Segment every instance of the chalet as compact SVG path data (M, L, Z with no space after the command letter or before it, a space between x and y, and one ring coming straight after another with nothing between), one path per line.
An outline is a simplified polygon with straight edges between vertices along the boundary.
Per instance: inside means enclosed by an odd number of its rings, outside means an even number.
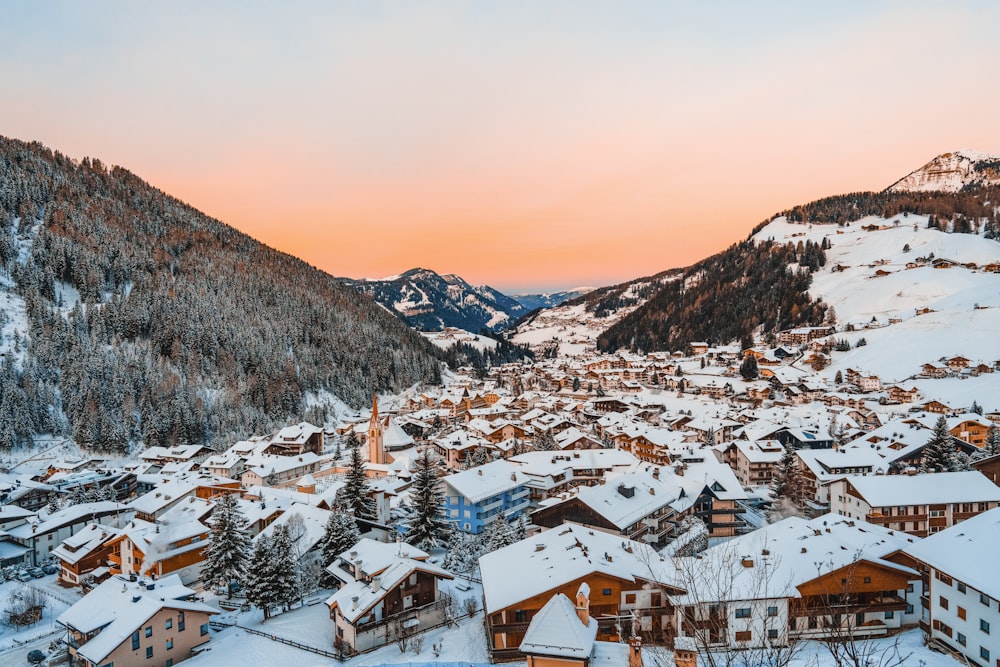
M994 509L967 519L957 525L930 536L905 550L906 554L917 560L924 575L924 593L921 599L925 614L920 623L929 640L943 644L951 651L962 656L967 664L994 665L1000 656L1000 615L1000 580L996 575L995 565L983 554L996 554L1000 548L1000 509Z
M336 561L327 567L327 571L340 582L338 590L326 600L335 629L335 645L342 646L353 652L359 652L389 643L400 630L415 631L441 623L445 618L444 604L439 591L439 581L454 578L450 573L428 562L428 553L404 543L385 543L363 538L351 549L339 555Z
M796 450L801 449L827 449L833 447L833 440L829 433L824 430L789 427L777 431L774 435L777 440L784 446L789 446Z
M673 628L673 608L670 597L681 592L675 583L676 573L672 561L661 556L648 545L580 526L566 525L539 534L480 557L488 648L493 662L505 662L525 659L520 649L530 623L552 597L559 593L574 597L585 582L590 588L588 613L597 619L597 639L614 641L629 633L635 618L641 630L660 636L660 631L671 633Z
M922 377L939 379L947 377L950 373L949 367L944 365L932 362L922 364L921 369L921 375Z
M677 521L693 504L695 496L689 496L690 491L667 477L661 482L659 468L654 467L652 472L642 471L623 475L600 485L581 488L576 494L565 501L546 505L531 514L532 523L553 529L565 523L579 524L632 539L662 546L673 533Z
M800 450L795 452L797 465L801 471L808 499L807 513L816 514L830 511L829 486L833 481L851 476L862 476L888 473L889 463L873 448L861 446L849 446L838 449Z
M922 537L942 531L949 527L1000 505L1000 489L978 471L918 475L854 476L834 481L830 487L830 507L833 512Z
M529 502L529 491L526 484L527 480L517 465L504 460L499 460L468 470L442 477L445 494L444 515L455 524L456 529L478 535L491 523L499 518L509 521L519 518L527 509Z
M176 574L184 584L189 584L199 579L210 529L203 523L195 519L179 518L175 521L152 523L135 519L123 528L120 533L109 541L108 546L113 550L109 557L112 574L137 575L151 575L160 578L169 574Z
M167 447L153 446L147 448L140 453L140 460L161 465L169 463L199 463L207 458L214 452L210 449L201 445L181 445L183 446Z
M192 656L194 648L210 641L209 620L219 610L194 600L195 591L183 585L177 576L169 576L156 580L144 580L133 577L116 576L105 581L58 617L55 622L66 630L65 643L68 647L71 665L82 667L92 667L112 665L129 665L176 664Z
M732 467L743 486L766 486L771 484L776 467L784 455L785 449L779 442L772 440L753 441L739 440L732 443L726 448L727 462Z
M995 484L1000 485L1000 454L995 454L976 461L971 464L972 468L981 472Z
M945 360L946 366L953 372L957 372L968 367L972 361L967 358L959 355L957 355Z
M241 477L241 482L245 487L269 485L270 486L283 484L320 470L321 458L313 452L307 452L301 455L289 456L265 455L251 459Z
M571 427L555 434L554 439L556 444L560 450L574 450L597 449L602 448L602 444L584 433L575 427Z
M64 496L65 492L50 484L34 480L28 475L20 475L18 476L6 476L0 477L0 504L11 504L32 511L38 511L53 501Z
M628 472L637 462L636 458L627 452L611 449L590 449L567 452L553 452L537 451L527 452L511 457L508 461L517 465L519 470L524 476L526 486L529 490L529 499L533 504L579 486L591 486L603 483L607 474Z
M110 555L115 551L110 541L118 535L118 529L96 523L92 523L66 539L51 552L60 561L59 584L67 586L77 586L89 575L99 577L110 572L108 565Z
M900 403L909 403L915 401L919 395L919 392L916 386L914 386L908 390L898 386L893 385L886 388L887 393L890 400Z
M712 548L695 557L678 559L679 583L688 592L675 597L681 635L693 637L698 647L746 649L764 646L785 646L797 639L841 638L846 627L858 638L883 636L919 619L917 594L908 592L921 575L911 568L887 561L886 557L914 544L914 537L829 514L809 521L794 516Z
M306 422L301 423L283 428L273 435L264 451L265 454L288 456L297 456L309 452L318 455L322 454L324 441L324 435L322 429Z
M36 566L47 560L55 549L66 539L96 520L117 528L121 526L131 518L132 513L127 506L111 501L102 501L93 503L83 503L65 508L42 518L36 517L7 531L7 540L26 548L23 561Z

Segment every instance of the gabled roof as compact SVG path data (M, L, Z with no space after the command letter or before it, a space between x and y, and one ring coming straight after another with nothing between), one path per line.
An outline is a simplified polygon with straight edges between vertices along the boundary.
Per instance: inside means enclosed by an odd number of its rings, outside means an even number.
M499 460L464 471L447 476L443 478L445 484L459 494L474 503L515 488L524 485L527 479L517 466L504 460Z
M584 625L578 615L574 604L565 594L557 593L535 614L518 649L527 654L586 659L592 654L599 624L591 617L588 624Z
M120 575L108 579L55 619L59 624L86 634L99 629L98 634L78 648L78 654L96 664L102 664L105 658L150 618L164 608L209 614L219 613L217 609L201 603L186 601L196 592L182 585L178 575L172 574L156 580L141 580L134 582Z
M920 542L905 549L906 553L938 570L951 576L995 599L1000 598L1000 579L996 574L995 565L988 555L1000 554L1000 507L965 520L938 533L929 536Z
M486 608L490 612L505 608L526 599L595 573L603 574L632 582L638 579L672 585L676 578L673 564L647 545L614 535L568 524L561 527L549 530L483 556L479 559Z
M996 501L1000 503L1000 488L979 471L964 471L915 475L853 476L845 478L871 507Z

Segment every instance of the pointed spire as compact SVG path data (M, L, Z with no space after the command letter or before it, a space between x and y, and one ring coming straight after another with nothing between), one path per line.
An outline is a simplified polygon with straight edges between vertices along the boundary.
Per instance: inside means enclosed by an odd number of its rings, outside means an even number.
M372 420L378 420L378 411L377 394L373 391L372 415Z

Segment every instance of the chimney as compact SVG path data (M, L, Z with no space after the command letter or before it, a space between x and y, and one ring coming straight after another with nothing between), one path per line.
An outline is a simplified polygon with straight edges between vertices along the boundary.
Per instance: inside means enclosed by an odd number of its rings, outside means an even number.
M754 562L752 558L748 557L743 557L741 562L743 567L748 569L754 567Z
M589 610L589 595L590 589L588 583L582 582L579 588L576 597L576 608L577 614L581 622L585 626L589 626L590 621Z
M354 595L351 599L352 603L352 610L356 610L358 605L359 597Z
M697 651L695 638L682 636L674 638L674 662L677 667L697 667Z
M629 638L629 654L628 663L629 667L642 667L643 663L641 650L642 642L638 636L633 636Z

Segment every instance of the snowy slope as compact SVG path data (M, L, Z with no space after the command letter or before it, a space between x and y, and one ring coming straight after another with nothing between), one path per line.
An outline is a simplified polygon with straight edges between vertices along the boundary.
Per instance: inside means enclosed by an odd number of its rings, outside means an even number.
M967 150L961 150L940 155L922 167L912 172L889 187L889 191L937 191L958 192L967 186L1000 185L1000 156Z
M829 377L848 368L879 376L883 383L894 382L917 385L925 399L935 398L953 406L967 406L977 399L983 405L985 396L1000 393L1000 372L977 377L934 380L918 379L923 364L958 355L993 365L1000 357L1000 273L983 270L986 265L1000 263L1000 243L974 234L950 234L927 228L926 216L909 215L885 219L869 217L844 227L790 223L781 216L760 230L754 238L789 242L830 240L826 265L814 274L810 294L833 306L837 314L838 338L852 343L851 351L833 354L832 365L822 373ZM948 260L949 268L933 268L934 260ZM868 345L854 347L863 337Z

